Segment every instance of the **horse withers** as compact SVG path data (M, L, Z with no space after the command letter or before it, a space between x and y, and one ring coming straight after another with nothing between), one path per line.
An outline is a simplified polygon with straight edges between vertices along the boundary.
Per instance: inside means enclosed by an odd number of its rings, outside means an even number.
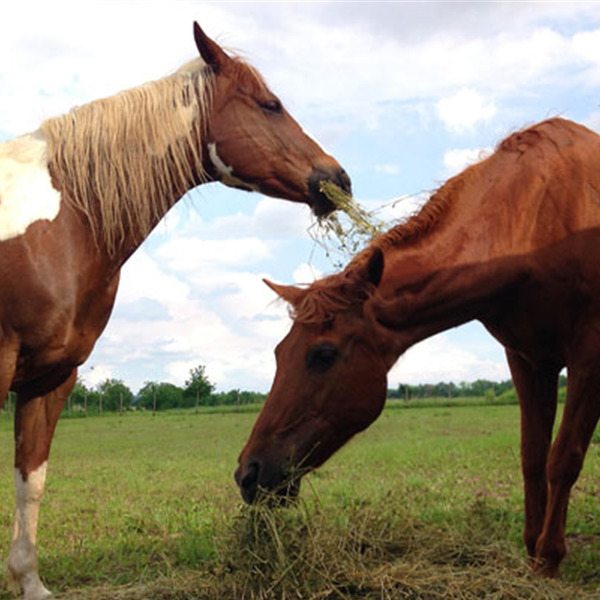
M525 501L524 541L538 573L554 577L565 554L565 523L570 490L579 475L600 411L600 137L584 127L562 119L551 119L506 138L491 156L445 183L414 218L377 238L340 273L325 278L306 288L269 284L292 308L294 320L291 330L276 349L277 369L272 389L239 459L236 477L244 499L252 503L263 489L296 494L303 474L320 465L355 434L369 426L379 415L386 399L387 372L406 349L425 338L477 318L504 347L521 408L521 451ZM559 372L567 366L568 392L561 425L552 444Z
M229 55L194 23L194 34L199 56L168 77L74 109L70 114L44 121L38 131L0 144L0 400L11 390L17 393L15 420L15 476L17 505L13 541L8 560L9 571L27 600L39 600L50 596L37 574L36 537L39 505L43 492L51 440L64 403L75 383L77 367L84 362L109 319L117 290L120 268L173 204L190 189L209 180L309 205L317 216L330 212L334 207L319 190L321 181L331 181L349 191L351 182L341 166L304 133L254 68L238 57Z

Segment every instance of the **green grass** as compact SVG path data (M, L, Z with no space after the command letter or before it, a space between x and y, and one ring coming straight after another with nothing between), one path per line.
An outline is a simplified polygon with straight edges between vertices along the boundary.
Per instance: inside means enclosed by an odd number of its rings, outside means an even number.
M256 412L214 412L130 415L61 420L55 438L40 521L39 544L40 571L47 586L69 598L125 599L258 598L545 598L600 598L595 589L600 583L600 444L595 439L572 497L568 527L570 552L557 582L543 582L530 576L521 539L523 498L519 461L519 419L517 406L438 406L409 410L387 409L375 424L304 481L301 503L295 508L275 511L243 507L232 477L237 457L256 417ZM8 550L14 504L12 480L12 433L8 418L0 419L1 476L0 547L4 561Z

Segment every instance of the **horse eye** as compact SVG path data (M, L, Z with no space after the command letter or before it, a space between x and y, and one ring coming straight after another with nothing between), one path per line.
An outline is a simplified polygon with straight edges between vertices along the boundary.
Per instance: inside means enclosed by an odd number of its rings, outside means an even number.
M324 344L310 349L306 357L306 365L307 369L318 373L323 373L333 366L338 357L338 352L336 348L329 344Z
M280 114L283 108L281 102L278 100L268 100L270 101L259 102L259 106L265 111L269 113L276 114Z

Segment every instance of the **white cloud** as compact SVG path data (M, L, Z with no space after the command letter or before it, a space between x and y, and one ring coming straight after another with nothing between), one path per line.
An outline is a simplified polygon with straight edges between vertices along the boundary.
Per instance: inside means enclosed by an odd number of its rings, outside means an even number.
M167 214L168 224L159 226L159 234L168 233L169 237L200 237L206 240L229 239L233 237L256 238L263 240L305 238L314 220L308 205L242 192L224 187L220 184L209 184L196 189ZM223 205L223 214L209 219L201 216L208 204L217 206ZM230 209L230 205L236 205L237 209ZM252 212L248 213L248 207L252 207Z
M183 1L167 6L161 2L146 3L142 17L136 3L118 2L107 4L98 0L82 3L71 0L61 0L51 3L36 0L26 3L11 2L3 8L0 39L0 55L10 58L9 65L0 69L2 92L0 99L0 114L7 115L7 129L0 124L0 129L14 135L36 128L40 120L68 111L74 106L108 95L169 73L194 56L192 25L194 18L199 18L207 29L214 34L231 27L235 16L212 3L203 3L200 16L196 1ZM163 44L153 43L157 39L163 39Z
M176 239L158 248L153 255L143 250L135 254L123 275L123 289L119 293L120 301L90 363L97 366L87 376L95 376L94 384L110 373L132 369L138 362L146 365L139 375L130 376L130 383L135 390L149 379L161 380L167 378L177 384L183 384L193 366L202 364L206 366L208 376L220 389L244 385L241 373L252 373L252 385L259 385L264 389L274 374L273 349L289 328L290 323L286 304L277 301L272 292L262 281L261 275L251 271L235 270L239 263L229 257L224 261L214 260L210 264L201 259L197 271L192 263L181 263L176 255L177 276L169 271L170 260L163 264L163 250L177 248ZM152 301L157 307L154 311L147 301ZM104 365L112 365L103 369L98 368ZM152 372L158 367L161 372Z
M412 384L426 382L452 381L453 382L470 381L475 379L504 380L510 377L505 361L495 361L487 359L482 359L472 352L450 342L445 334L439 334L410 348L398 361L389 374L388 380L391 387L395 387L399 383L407 383Z
M590 69L594 68L597 72L600 68L600 30L595 30L591 31L586 31L578 33L573 36L573 46L574 54L579 57L581 61L588 64Z
M447 177L454 175L462 171L468 166L476 163L482 160L491 154L492 150L491 148L467 148L463 149L453 149L446 152L443 157L444 175Z
M161 76L195 55L190 23L196 17L210 34L238 48L242 48L310 129L348 131L348 126L391 127L384 115L392 104L427 99L432 102L458 88L478 89L495 98L527 94L532 88L558 81L564 85L565 68L575 70L567 83L594 86L600 72L598 54L600 8L573 4L568 12L548 5L536 5L535 11L512 4L510 10L500 5L446 7L442 5L336 6L250 3L242 10L235 4L202 3L201 15L197 3L180 1L166 10L164 2L149 3L141 21L134 4L93 2L36 3L36 19L30 20L30 4L12 3L3 15L0 53L11 58L9 68L1 69L0 115L7 115L0 128L13 135L34 128L42 118L68 110L72 106ZM558 18L574 27L584 21L586 30L569 34L536 24ZM77 24L94 22L94 32L110 32L110 44L103 43L85 27ZM495 105L488 100L476 108L488 116ZM451 126L463 127L464 118ZM159 38L165 42L158 45L150 42Z
M297 284L309 284L323 276L322 272L317 269L313 266L307 263L302 263L297 267L293 273L293 281Z
M179 279L175 274L166 273L149 255L144 249L140 248L124 266L118 293L119 302L125 304L133 303L144 298L154 300L169 307L173 307L179 305L189 297L190 287Z
M89 365L84 369L80 370L80 376L86 386L93 388L100 383L113 376L113 366L106 364L97 364L95 365Z
M241 267L252 265L271 256L271 252L268 245L265 241L254 237L213 240L205 240L189 237L180 237L168 241L162 245L158 252L159 256L167 261L171 269L178 271L197 271L217 265L230 267L234 266Z
M497 109L493 101L488 101L480 94L475 90L468 88L463 88L451 96L439 100L436 107L438 117L449 131L457 133L462 133L472 128L478 123L482 121L488 121L496 115Z

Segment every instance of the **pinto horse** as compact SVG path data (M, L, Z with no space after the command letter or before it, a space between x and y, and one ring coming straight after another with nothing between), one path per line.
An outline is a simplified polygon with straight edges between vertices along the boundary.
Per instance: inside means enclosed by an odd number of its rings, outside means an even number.
M16 515L13 541L8 560L9 571L27 600L39 600L50 596L38 575L35 544L39 505L43 491L51 440L64 403L76 379L76 368L86 360L109 318L117 290L120 268L175 202L190 189L209 180L310 205L317 216L334 208L319 190L320 181L332 181L350 190L350 180L339 164L306 135L266 85L259 73L238 57L230 56L194 23L194 33L199 56L168 77L76 109L67 115L45 121L38 131L0 144L0 371L0 399L4 399L9 389L16 391L15 436Z
M239 459L236 477L244 500L253 502L261 488L279 491L283 496L297 493L302 474L320 465L351 437L371 424L379 416L386 398L387 372L406 349L429 336L477 318L504 347L519 399L521 414L521 452L525 499L524 541L538 573L554 577L565 552L565 523L570 490L579 475L600 411L600 137L584 127L562 119L549 120L506 138L491 156L444 184L414 217L377 238L342 271L303 288L268 283L291 306L294 324L276 350L277 369L272 389ZM568 371L568 392L561 426L552 444L559 372L566 366Z

